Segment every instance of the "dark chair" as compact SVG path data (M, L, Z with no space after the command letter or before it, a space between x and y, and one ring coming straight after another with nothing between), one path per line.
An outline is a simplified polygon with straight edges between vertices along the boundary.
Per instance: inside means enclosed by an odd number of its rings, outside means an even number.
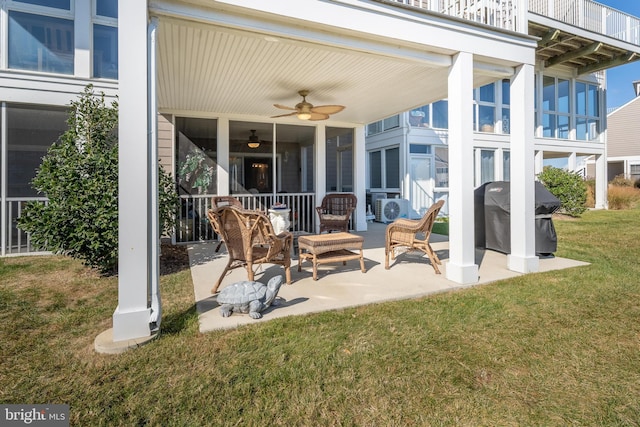
M333 231L339 231L348 232L349 221L357 203L357 199L355 195L350 193L334 193L325 195L320 206L316 208L319 217L320 227L320 234L324 231L330 232Z
M224 206L217 209L210 209L207 214L212 226L219 229L226 244L229 257L227 265L212 289L212 293L216 293L218 288L227 272L238 267L245 267L248 274L248 280L253 281L254 277L253 264L268 263L282 265L285 269L286 280L287 284L291 283L290 265L291 261L291 249L293 242L293 234L287 231L276 236L269 218L263 213L258 211L246 210L233 206Z
M407 248L408 251L419 250L427 254L436 273L440 274L438 266L441 262L429 243L429 240L434 222L445 201L440 200L431 206L422 218L418 220L398 219L386 227L385 254L385 269L389 269L389 254L394 260L396 256L395 250L400 247Z

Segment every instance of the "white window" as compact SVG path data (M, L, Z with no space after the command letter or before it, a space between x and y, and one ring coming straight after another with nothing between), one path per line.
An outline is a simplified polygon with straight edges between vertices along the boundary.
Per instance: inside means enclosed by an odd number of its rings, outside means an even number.
M380 121L374 122L367 125L367 136L378 134L391 129L398 128L400 122L399 115L395 115Z
M93 76L99 78L118 79L118 31L117 27L118 9L118 4L117 0L96 0L93 18Z
M599 136L599 94L597 85L582 82L575 82L575 88L576 140L596 140Z
M594 140L598 139L600 131L600 92L597 85L583 82L547 76L543 76L542 122L543 132L543 137L561 139Z
M74 23L70 0L14 0L8 2L8 68L15 69L73 75L74 71Z
M400 151L398 146L369 152L369 185L371 190L392 190L399 191L400 185Z
M640 164L631 164L630 167L630 179L635 181L636 180L640 180Z

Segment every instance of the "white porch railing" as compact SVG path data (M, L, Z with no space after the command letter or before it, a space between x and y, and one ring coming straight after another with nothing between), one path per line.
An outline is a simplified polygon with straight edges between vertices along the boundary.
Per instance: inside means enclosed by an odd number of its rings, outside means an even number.
M636 45L640 47L640 19L592 0L529 0L529 11L559 21Z
M513 31L517 31L517 0L395 0L395 1L409 6L440 13L459 18L489 25L499 28Z
M28 234L17 227L17 220L21 215L26 204L33 201L40 202L44 204L48 203L48 199L41 197L27 197L23 198L7 198L3 207L6 211L6 223L1 225L4 237L0 243L0 256L34 253L42 252L41 250L33 245Z
M275 203L284 203L291 209L291 230L295 232L301 231L314 232L316 219L316 200L314 193L285 193L274 196L270 194L242 194L232 195L243 203L244 208L248 209L266 211ZM177 220L177 226L175 236L176 243L185 243L190 242L212 240L217 238L213 232L207 218L207 210L211 208L211 195L182 195L180 199L180 207Z
M277 202L285 204L291 208L291 231L299 231L314 232L316 224L316 198L314 193L286 193L275 195L275 201L271 194L243 194L234 196L242 201L245 208L265 211ZM180 207L177 217L175 235L176 243L212 240L217 238L213 232L206 215L207 211L211 206L211 195L180 196ZM0 243L0 256L15 255L23 255L43 252L33 245L28 234L17 227L17 221L27 203L33 201L44 203L48 202L46 198L38 197L28 198L8 198L4 206L6 210L6 224L1 224L4 238Z

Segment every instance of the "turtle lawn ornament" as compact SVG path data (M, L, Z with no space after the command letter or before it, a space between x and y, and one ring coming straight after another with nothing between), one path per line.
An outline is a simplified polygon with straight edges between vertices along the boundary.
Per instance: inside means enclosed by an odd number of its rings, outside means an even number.
M217 297L217 302L221 305L220 312L223 317L229 317L233 312L244 313L248 313L252 319L260 319L262 316L261 312L270 306L276 297L283 281L283 276L276 276L269 280L267 284L255 281L245 281L237 282L226 287L220 291Z

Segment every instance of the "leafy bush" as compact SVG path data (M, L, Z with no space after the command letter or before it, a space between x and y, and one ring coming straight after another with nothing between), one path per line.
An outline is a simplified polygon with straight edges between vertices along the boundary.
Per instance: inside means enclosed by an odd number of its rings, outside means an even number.
M28 203L18 221L18 226L30 235L31 240L35 246L57 253L62 253L81 260L87 265L98 269L104 274L113 274L117 269L118 227L118 157L117 134L118 106L116 100L109 106L105 105L104 95L94 96L93 87L88 85L77 101L71 103L68 121L68 129L49 149L32 183L37 190L48 198L48 204ZM177 205L177 196L172 179L160 167L160 209L161 233L171 229Z
M587 187L581 175L558 168L547 166L543 170L538 176L538 178L552 194L560 200L561 204L560 211L572 216L579 216L586 211Z

